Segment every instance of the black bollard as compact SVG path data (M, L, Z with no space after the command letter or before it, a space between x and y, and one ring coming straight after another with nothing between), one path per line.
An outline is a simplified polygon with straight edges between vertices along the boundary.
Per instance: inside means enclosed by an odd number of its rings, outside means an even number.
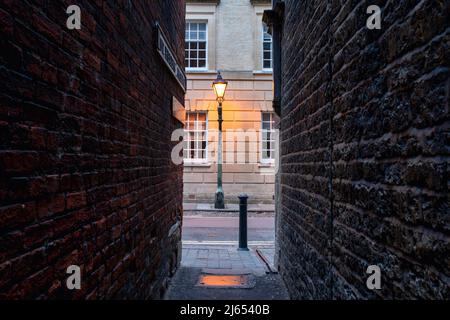
M241 194L239 197L240 202L239 207L240 211L239 220L239 251L249 251L247 243L247 202L248 196L245 194Z

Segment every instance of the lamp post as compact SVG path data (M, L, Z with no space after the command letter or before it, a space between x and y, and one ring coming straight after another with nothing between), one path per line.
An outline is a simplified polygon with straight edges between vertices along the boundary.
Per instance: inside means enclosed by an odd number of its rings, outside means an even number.
M219 126L218 147L218 156L217 179L217 190L215 196L215 209L225 209L224 198L224 194L222 184L222 146L223 142L222 135L222 125L223 121L222 112L222 104L224 100L225 93L228 83L228 82L223 79L219 71L216 79L213 83L212 86L216 95L218 103L218 122Z

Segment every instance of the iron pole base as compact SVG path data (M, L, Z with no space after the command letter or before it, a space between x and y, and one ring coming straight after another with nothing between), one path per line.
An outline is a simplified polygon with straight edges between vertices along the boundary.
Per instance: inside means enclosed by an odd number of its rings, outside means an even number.
M223 191L219 189L216 193L215 196L215 209L225 209L224 199L224 195Z

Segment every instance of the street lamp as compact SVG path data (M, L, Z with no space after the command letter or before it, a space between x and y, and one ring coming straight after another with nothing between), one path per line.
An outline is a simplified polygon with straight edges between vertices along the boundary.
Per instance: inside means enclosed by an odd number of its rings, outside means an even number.
M217 181L217 190L215 196L215 209L225 209L224 198L224 194L222 186L222 132L222 125L223 121L222 112L222 105L224 98L228 82L223 79L219 71L216 79L212 84L218 103L218 122L219 126L218 149L218 158Z

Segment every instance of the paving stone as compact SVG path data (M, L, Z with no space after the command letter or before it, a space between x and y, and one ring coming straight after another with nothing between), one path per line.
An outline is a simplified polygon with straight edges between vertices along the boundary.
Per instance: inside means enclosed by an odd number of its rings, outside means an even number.
M286 288L280 276L272 274L268 275L258 270L254 273L255 281L254 286L248 289L236 288L219 288L201 287L197 286L200 276L204 270L200 268L186 267L182 267L176 274L170 283L168 291L165 299L172 300L288 300L289 298ZM224 274L226 270L218 270Z

